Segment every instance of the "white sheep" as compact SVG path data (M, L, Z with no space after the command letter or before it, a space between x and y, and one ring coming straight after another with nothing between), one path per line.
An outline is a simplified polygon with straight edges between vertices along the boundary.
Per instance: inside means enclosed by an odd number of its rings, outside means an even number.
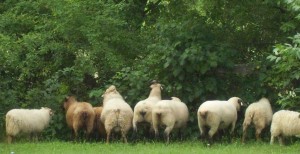
M276 137L278 137L280 145L282 145L284 144L283 139L283 137L288 136L296 136L300 134L300 113L298 112L286 110L281 110L275 113L274 114L272 120L270 132L271 132L271 135L270 144L273 144Z
M133 123L133 127L134 131L137 131L137 124L140 123L145 123L150 125L150 131L152 130L153 132L152 123L152 109L155 104L159 101L161 100L161 84L157 83L153 83L150 87L152 89L147 99L140 101L136 104L134 108Z
M263 129L271 123L273 114L271 106L269 100L266 98L262 98L257 102L255 102L249 105L246 110L245 113L245 118L243 124L243 134L242 141L244 144L246 136L247 132L246 132L249 125L252 123L254 124L256 131L256 139L259 140L260 140L260 135Z
M197 114L199 130L202 137L205 136L207 131L207 127L209 127L208 136L209 134L209 138L211 141L215 133L219 130L226 129L231 125L230 133L232 134L234 130L237 119L237 112L240 111L240 107L243 106L242 100L237 97L233 97L226 101L215 100L211 101L207 101L201 104L198 110Z
M129 105L130 104L127 104L114 85L111 85L106 91L103 95L104 100L103 101L103 109L101 115L101 120L105 127L106 132L107 136L106 142L109 143L110 136L112 132L121 132L121 135L125 143L127 143L127 139L126 136L128 132L131 128L132 127L133 111Z
M48 127L52 114L53 114L50 108L43 107L40 109L13 109L7 112L6 117L6 129L7 139L9 144L11 143L14 137L21 133L28 134L34 134L42 132L46 127Z
M153 107L152 114L152 118L153 128L155 132L155 136L158 137L159 134L158 129L159 126L166 126L165 131L164 129L164 134L166 138L166 142L169 143L169 136L172 130L175 129L184 129L186 126L189 118L189 114L188 109L185 103L181 102L181 100L180 99L176 97L172 97L172 100L162 100L156 103Z

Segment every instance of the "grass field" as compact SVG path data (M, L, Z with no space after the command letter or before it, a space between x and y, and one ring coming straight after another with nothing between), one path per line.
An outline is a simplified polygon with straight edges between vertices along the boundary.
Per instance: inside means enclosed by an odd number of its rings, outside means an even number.
M144 154L163 154L167 153L174 154L182 154L184 153L191 154L209 153L226 154L281 154L285 153L290 154L300 154L300 143L296 143L286 146L279 146L277 143L273 145L263 142L258 143L256 142L246 143L248 144L242 144L238 142L227 144L217 143L209 147L205 146L204 144L199 141L195 141L173 142L168 145L161 142L156 143L154 142L143 142L132 144L133 143L125 144L116 142L109 144L105 144L104 142L82 143L78 143L58 141L54 141L50 142L37 142L33 143L25 142L19 142L9 145L5 143L0 143L0 154L10 154L12 151L15 154L86 154L92 154L96 153L109 154L111 153L116 154L139 153Z

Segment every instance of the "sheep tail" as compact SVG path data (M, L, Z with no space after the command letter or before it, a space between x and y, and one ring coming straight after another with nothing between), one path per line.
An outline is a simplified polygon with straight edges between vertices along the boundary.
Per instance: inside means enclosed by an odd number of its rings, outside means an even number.
M119 117L120 113L120 109L115 109L117 110L114 110L117 120L117 125L118 127L120 122L118 121L120 120Z
M82 112L81 117L83 121L84 119L84 121L88 120L88 118L89 116L87 111L83 111L85 112Z
M203 119L206 119L208 114L208 111L202 111L201 110L200 115Z
M157 121L161 121L162 114L160 113L156 113L157 117Z
M253 118L255 114L254 111L250 116L250 121L253 121Z

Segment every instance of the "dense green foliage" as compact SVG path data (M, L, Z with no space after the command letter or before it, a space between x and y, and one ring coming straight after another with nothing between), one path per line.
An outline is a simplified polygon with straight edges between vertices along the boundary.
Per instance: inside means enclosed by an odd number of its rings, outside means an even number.
M44 0L30 1L7 0L0 2L0 109L0 139L4 134L5 123L4 118L7 111L13 108L39 108L46 105L56 111L50 126L45 133L48 138L66 139L70 133L65 124L64 113L61 107L63 98L67 95L76 95L79 100L91 102L95 106L101 105L103 91L111 84L115 84L128 103L133 107L138 100L146 98L149 92L149 81L156 79L164 85L163 98L174 96L181 98L188 106L191 114L188 132L189 136L195 136L199 134L196 122L196 110L203 101L210 99L227 99L232 96L238 96L248 103L255 101L264 96L270 98L275 112L281 108L299 110L300 66L300 37L297 33L300 29L300 3L295 0L267 0L263 1L213 0L128 0L124 1L116 0L97 1L91 0L84 1L70 0Z

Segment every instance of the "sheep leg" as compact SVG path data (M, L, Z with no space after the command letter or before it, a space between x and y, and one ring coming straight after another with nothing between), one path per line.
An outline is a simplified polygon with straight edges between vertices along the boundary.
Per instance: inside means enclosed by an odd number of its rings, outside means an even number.
M78 139L78 128L74 127L73 132L74 132L73 139L75 141L79 140Z
M283 136L281 134L280 136L278 136L279 143L282 147L284 145L283 138Z
M272 135L271 134L270 145L273 145L274 141L274 138L276 138Z
M215 127L211 127L208 133L209 137L209 142L212 143L213 139L213 137L218 130L218 127L220 126L213 126Z
M258 128L256 128L256 135L255 133L256 137L256 140L259 141L261 140L260 136L262 129Z
M133 129L136 134L137 132L137 123L135 119L133 119Z
M75 134L75 132L73 128L72 127L71 134L71 140L75 141L74 140L76 139Z
M152 125L153 124L150 124L149 135L152 139L154 135L154 129Z
M245 143L245 139L247 135L247 129L249 125L245 123L243 125L243 130L242 143Z
M159 135L158 128L158 124L157 119L158 121L157 116L155 113L153 116L153 127L155 135L155 138L158 139Z
M182 129L180 129L178 131L178 135L181 142L183 139L183 134Z
M36 133L31 133L30 135L31 139L33 142L37 142L38 140L38 134Z
M124 143L128 143L127 140L126 136L126 132L123 130L122 129L121 133Z
M203 139L207 139L207 136L208 132L206 127L205 126L201 126L199 130L200 130L200 137Z
M205 139L206 139L207 130L205 126L205 125L204 121L203 123L201 119L203 117L200 116L200 112L196 113L198 114L198 125L200 133L200 138Z
M231 123L231 127L232 125L230 132L230 134L233 134L235 127L236 121L235 121Z
M106 130L107 137L106 138L106 143L109 144L110 137L111 133L111 130Z
M87 122L86 129L86 138L89 139L90 139L90 134L92 133L94 125L94 120L92 117L88 123Z
M166 127L166 128L164 132L167 143L169 143L169 137L170 139L169 135L170 137L170 132L173 130L174 124L173 125Z
M13 136L9 135L7 137L8 144L11 144L13 139Z

